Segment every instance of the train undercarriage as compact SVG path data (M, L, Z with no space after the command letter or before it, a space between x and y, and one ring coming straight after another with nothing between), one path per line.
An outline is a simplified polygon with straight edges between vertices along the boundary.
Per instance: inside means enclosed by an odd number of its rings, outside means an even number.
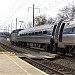
M64 48L59 48L57 43L48 44L40 43L26 42L10 42L14 45L18 45L17 46L30 48L31 47L35 47L43 49L47 52L54 53L59 53L59 52L63 54L63 55L68 54L72 55L72 57L75 57L75 45L66 45L66 47Z

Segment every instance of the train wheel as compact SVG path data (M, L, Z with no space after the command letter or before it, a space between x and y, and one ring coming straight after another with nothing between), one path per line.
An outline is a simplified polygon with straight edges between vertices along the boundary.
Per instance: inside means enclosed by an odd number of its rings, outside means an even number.
M74 54L73 52L72 57L75 58L75 53Z
M55 45L51 45L52 53L57 53L58 47L57 43L53 44Z
M73 52L71 53L73 58L75 58L75 46L73 49Z
M51 38L50 41L50 51L48 52L54 53L56 49L56 47L55 42L53 38Z
M66 53L65 49L64 51L63 49L63 55L67 54Z
M50 50L50 44L46 44L48 45L44 45L44 47L43 47L46 52L49 52Z

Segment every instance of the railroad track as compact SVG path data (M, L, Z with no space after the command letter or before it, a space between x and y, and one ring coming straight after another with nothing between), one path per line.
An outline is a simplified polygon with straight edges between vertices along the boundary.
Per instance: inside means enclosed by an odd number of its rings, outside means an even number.
M51 74L54 75L52 74L57 75L73 75L74 74L75 75L75 70L61 65L59 64L57 64L46 59L38 60L39 59L34 59L26 58L22 57L21 59L25 61L26 61L34 66L35 66L40 69L51 75Z
M18 50L14 48L13 48L10 46L4 44L0 42L0 46L6 51L17 53L15 52L20 53L21 53L23 52Z
M24 58L20 58L26 61L40 69L44 71L49 74L62 75L68 74L66 75L70 74L68 75L73 75L73 72L75 75L75 70L61 65L59 64L54 63L49 60L45 59L40 60L36 60L30 59L23 57ZM1 47L3 47L3 48L8 50L8 51L13 52L16 53L14 52L21 53L22 53L22 51L18 51L18 50L4 44L0 43Z

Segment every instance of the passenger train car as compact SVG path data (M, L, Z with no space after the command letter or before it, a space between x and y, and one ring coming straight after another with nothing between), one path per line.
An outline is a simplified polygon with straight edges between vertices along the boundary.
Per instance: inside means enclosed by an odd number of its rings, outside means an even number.
M8 38L10 34L7 32L0 32L0 38Z
M52 35L52 31L54 26L52 25L46 25L42 26L39 26L32 28L29 29L29 28L25 30L23 30L18 33L18 37L17 40L21 45L25 45L29 47L33 46L36 47L42 48L46 48L49 43L50 45L50 40L52 36L50 35ZM48 49L46 49L44 50L48 51Z
M74 24L75 21L68 21L60 20L58 24L54 25L44 25L31 28L30 28L23 30L20 31L14 36L10 38L12 38L16 37L16 40L13 41L13 39L11 40L10 41L17 44L18 45L30 47L32 46L33 47L43 48L47 51L52 52L60 52L64 54L69 53L73 55L75 55L75 22ZM12 32L11 36L12 36L13 32Z
M60 51L58 52L63 52L63 54L69 53L73 55L75 55L75 21L65 21L61 20L61 21L57 26L55 30L54 36L53 40L54 38L55 44L54 46L56 47L54 47L57 52Z

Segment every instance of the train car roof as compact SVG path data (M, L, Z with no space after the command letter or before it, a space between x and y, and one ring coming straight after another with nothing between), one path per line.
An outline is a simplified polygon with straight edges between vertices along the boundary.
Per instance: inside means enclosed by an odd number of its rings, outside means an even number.
M20 31L24 29L16 29L18 30L13 30L12 33L15 33Z
M19 34L27 32L33 32L36 31L34 32L38 31L49 30L47 29L52 30L54 26L55 25L51 25L47 24L46 25L36 26L37 27L28 28L24 30L21 30L19 33Z
M0 34L3 33L5 33L10 34L7 32L0 32Z

